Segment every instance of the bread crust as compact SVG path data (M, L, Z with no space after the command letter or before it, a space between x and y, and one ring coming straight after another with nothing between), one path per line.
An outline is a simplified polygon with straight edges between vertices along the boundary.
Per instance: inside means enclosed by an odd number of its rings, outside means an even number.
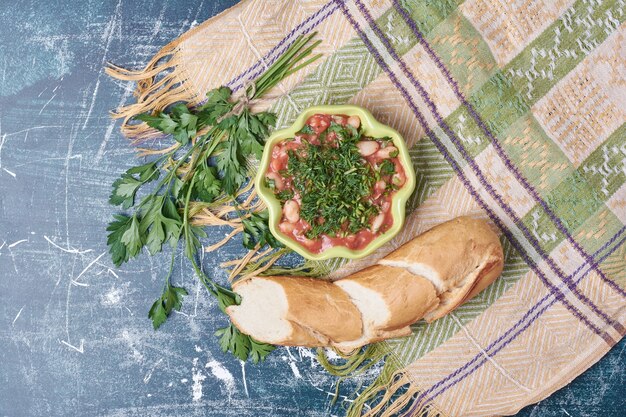
M439 279L450 286L454 286L468 274L480 265L485 255L491 253L493 247L501 247L498 237L490 228L485 221L465 216L461 216L436 226L405 244L383 258L379 263L383 264L387 262L402 262L425 265L437 274Z

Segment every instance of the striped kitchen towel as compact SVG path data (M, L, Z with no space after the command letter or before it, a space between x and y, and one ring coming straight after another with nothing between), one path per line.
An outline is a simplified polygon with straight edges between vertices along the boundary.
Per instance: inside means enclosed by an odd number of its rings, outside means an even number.
M199 103L209 89L226 84L236 91L263 71L301 34L317 31L323 58L282 82L271 94L271 99L259 104L278 114L278 127L288 126L302 110L312 105L352 103L366 107L382 122L400 131L408 142L418 180L404 231L369 259L347 263L339 259L322 265L336 279L371 262L410 238L445 220L461 215L486 218L501 237L506 259L503 276L477 297L434 324L416 323L413 336L379 343L376 350L387 355L379 378L354 401L348 415L420 415L469 416L509 415L553 393L602 357L625 334L626 318L626 41L626 6L623 0L316 0L279 1L249 0L202 24L170 43L140 72L110 68L112 76L137 81L136 102L118 110L123 119L182 100ZM153 134L145 125L123 124L125 133L138 139Z

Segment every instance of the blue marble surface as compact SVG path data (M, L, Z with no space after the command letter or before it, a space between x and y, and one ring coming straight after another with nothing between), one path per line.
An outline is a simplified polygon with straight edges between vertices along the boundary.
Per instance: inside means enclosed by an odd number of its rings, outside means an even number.
M107 202L109 187L116 176L134 162L133 151L119 132L119 124L109 118L108 111L132 100L132 85L112 80L102 73L103 63L110 62L137 69L170 40L236 2L232 0L107 0L23 1L11 4L5 0L0 7L0 416L342 416L342 403L329 407L335 379L325 374L307 349L280 349L259 366L245 365L220 351L212 331L225 323L213 300L194 282L193 273L182 259L176 265L174 282L191 290L182 311L155 333L146 316L149 305L159 295L168 261L167 255L133 261L119 269L113 266L106 252L105 228L112 211ZM626 344L623 340L601 361L567 387L541 403L523 409L520 416L619 416L626 410L624 353ZM375 371L342 386L341 393L346 396L373 379ZM243 253L239 242L234 242L217 253L221 261ZM220 280L225 278L216 258L204 259L205 269Z

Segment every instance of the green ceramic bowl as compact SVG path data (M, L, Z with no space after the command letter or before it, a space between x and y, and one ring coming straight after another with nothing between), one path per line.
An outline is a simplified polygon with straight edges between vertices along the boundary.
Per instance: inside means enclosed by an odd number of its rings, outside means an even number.
M255 181L256 191L269 209L269 226L273 235L286 246L308 259L319 260L337 257L355 259L367 256L394 237L403 227L405 216L405 204L415 187L415 173L413 169L407 147L401 135L395 130L378 122L368 110L354 105L327 105L311 107L302 112L291 127L273 132L266 142L259 169ZM302 128L309 117L317 113L332 114L356 115L360 117L364 130L364 134L375 138L390 137L399 151L399 159L405 169L407 180L401 189L399 189L393 197L391 210L394 221L391 228L370 242L365 248L358 250L353 250L340 246L330 248L320 253L312 253L295 241L280 232L277 226L281 219L282 211L280 203L274 196L273 191L266 186L264 178L269 166L273 147L279 142L292 137Z

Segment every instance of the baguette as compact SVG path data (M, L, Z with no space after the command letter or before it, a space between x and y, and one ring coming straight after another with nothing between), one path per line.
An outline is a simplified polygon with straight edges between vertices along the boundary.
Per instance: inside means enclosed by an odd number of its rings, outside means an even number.
M503 267L503 253L498 237L484 221L465 217L459 217L435 227L402 246L373 265L348 277L332 282L309 278L281 276L252 278L234 284L233 288L242 298L241 304L227 307L226 311L237 328L259 341L278 345L315 347L332 346L342 351L347 352L373 342L395 337L408 336L411 332L410 325L423 318L429 323L442 317L483 290L499 276Z

